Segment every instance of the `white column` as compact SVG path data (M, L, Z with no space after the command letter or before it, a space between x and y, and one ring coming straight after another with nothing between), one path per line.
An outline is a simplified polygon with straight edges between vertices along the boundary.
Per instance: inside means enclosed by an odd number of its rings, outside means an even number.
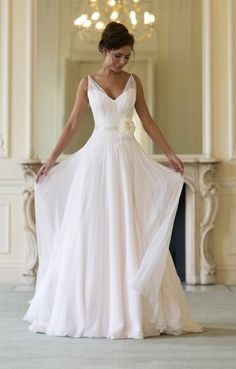
M26 59L26 97L26 147L25 151L27 160L35 157L35 104L36 96L35 81L36 59L36 0L27 0L27 9L26 7L27 15L27 25L26 40L27 44L26 51L27 52Z
M7 158L9 154L9 142L8 138L9 128L9 65L10 37L9 15L10 15L10 0L0 0L0 67L0 129L0 157Z
M228 44L227 46L228 56L227 54L228 60L228 75L227 73L228 81L228 131L229 151L228 156L229 154L229 160L236 159L236 142L235 137L236 139L235 120L235 108L234 104L235 98L235 85L234 87L235 79L235 56L236 54L234 49L235 39L235 31L236 31L234 23L234 17L233 0L227 0L227 37Z
M202 0L202 117L203 127L202 131L203 153L204 157L208 158L212 158L212 99L211 92L212 88L211 67L211 4L210 6L211 0Z

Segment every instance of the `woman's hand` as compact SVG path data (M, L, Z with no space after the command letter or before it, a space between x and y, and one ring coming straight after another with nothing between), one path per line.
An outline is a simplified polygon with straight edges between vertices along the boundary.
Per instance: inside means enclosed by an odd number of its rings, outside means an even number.
M47 175L48 171L52 168L55 162L55 160L54 160L50 158L49 158L46 163L43 164L40 168L37 174L36 179L36 181L37 183L41 175Z
M182 161L174 154L171 154L173 155L167 157L172 168L176 171L181 173L182 176L184 172L184 165Z

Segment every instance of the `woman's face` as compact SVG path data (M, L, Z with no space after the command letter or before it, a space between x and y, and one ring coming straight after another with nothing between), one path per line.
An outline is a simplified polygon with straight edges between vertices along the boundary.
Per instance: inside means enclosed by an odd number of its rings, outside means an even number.
M105 66L109 67L112 71L117 72L121 71L124 66L129 62L129 59L131 55L132 50L131 46L124 46L120 48L113 50L109 50L106 52L104 62Z

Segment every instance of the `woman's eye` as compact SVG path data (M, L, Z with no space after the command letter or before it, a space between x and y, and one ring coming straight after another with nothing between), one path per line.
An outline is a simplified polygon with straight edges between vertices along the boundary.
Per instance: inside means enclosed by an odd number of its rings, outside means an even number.
M116 55L115 53L115 57L119 59L121 58L121 55ZM129 60L130 56L126 56L125 59L128 60Z

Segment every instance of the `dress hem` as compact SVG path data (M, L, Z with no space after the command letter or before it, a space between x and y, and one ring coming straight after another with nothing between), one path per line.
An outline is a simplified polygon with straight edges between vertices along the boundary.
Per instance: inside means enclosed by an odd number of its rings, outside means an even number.
M34 323L28 319L24 318L22 320L27 321L31 323L31 324L28 328L29 331L33 333L45 334L51 336L61 337L82 338L97 338L120 339L142 339L150 337L158 337L161 335L165 335L178 336L183 335L189 333L201 333L204 331L202 327L201 326L198 330L196 329L184 327L180 328L181 327L175 328L164 327L162 326L156 327L156 332L145 333L141 335L133 334L128 333L120 336L109 335L102 335L104 334L98 335L89 335L83 334L75 335L67 333L48 333L46 329L42 328L41 329L34 325Z

